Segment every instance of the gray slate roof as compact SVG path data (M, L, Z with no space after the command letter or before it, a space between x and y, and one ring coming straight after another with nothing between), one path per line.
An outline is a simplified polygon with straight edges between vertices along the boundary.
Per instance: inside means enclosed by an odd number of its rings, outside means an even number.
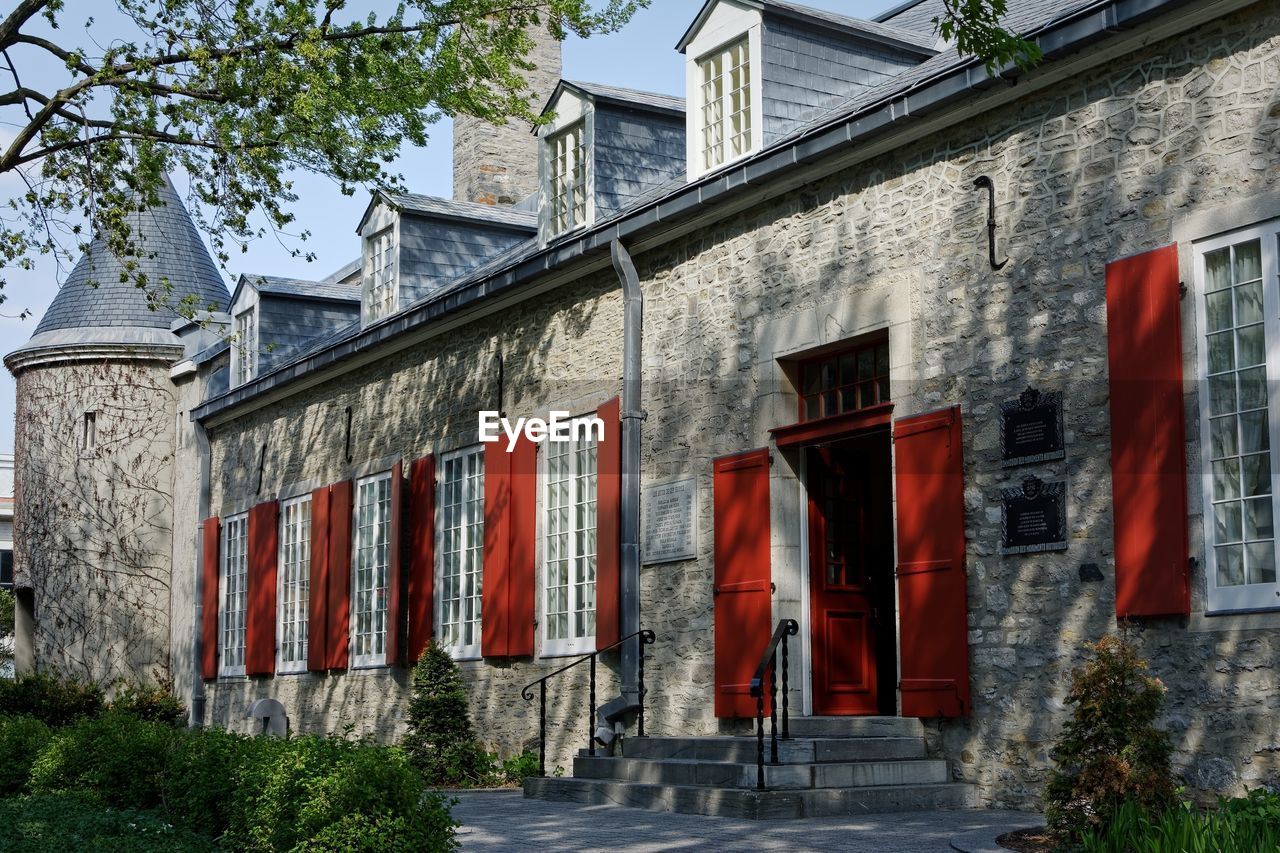
M330 281L313 281L293 278L253 274L245 274L241 278L256 289L258 293L305 299L319 299L336 301L359 302L361 297L361 290L359 284L342 284Z
M226 310L229 299L226 286L175 189L167 177L158 191L160 206L127 216L139 254L136 271L125 275L122 261L110 253L104 240L94 240L58 292L36 328L33 338L52 331L93 327L123 327L168 329L176 315L175 306L186 295L197 296L199 309ZM173 286L168 305L149 307L146 290L155 291L165 280ZM147 290L136 286L138 275L146 275Z
M876 41L892 42L925 55L936 51L936 40L932 33L885 23L879 18L871 21L813 8L786 0L743 0L748 5L779 15L841 30ZM683 52L717 0L707 0L677 44L676 49Z
M408 212L426 215L473 220L492 225L503 225L533 230L537 229L537 215L507 207L448 200L426 195L384 193L385 197L393 204Z
M595 98L614 102L631 107L683 114L686 108L685 98L601 84L578 81L562 80L549 99L543 112L553 104L563 86L571 86Z

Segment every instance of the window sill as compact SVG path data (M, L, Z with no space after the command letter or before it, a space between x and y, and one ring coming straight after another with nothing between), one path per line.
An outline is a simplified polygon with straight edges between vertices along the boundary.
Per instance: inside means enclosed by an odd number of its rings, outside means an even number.
M1257 630L1280 631L1280 605L1270 608L1259 608L1235 610L1194 611L1188 621L1187 630L1192 633L1209 633L1226 631Z
M538 659L544 659L574 657L583 657L595 651L595 647L593 643L588 647L579 648L554 647L549 649L545 648L539 651Z

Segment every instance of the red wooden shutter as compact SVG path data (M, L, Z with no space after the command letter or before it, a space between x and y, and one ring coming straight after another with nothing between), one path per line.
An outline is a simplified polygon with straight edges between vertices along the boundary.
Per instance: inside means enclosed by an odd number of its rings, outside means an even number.
M1178 263L1176 244L1106 265L1108 349L1112 458L1116 609L1118 618L1187 615L1190 610L1188 524Z
M329 564L330 486L313 490L311 504L309 597L308 606L308 637L307 666L310 671L323 671L327 669L328 660L327 631L327 609Z
M720 717L755 717L756 701L749 693L749 684L772 632L770 504L769 492L770 454L766 448L714 460L714 646L715 716Z
M248 555L245 671L247 676L274 674L278 543L279 504L275 500L254 506L248 514Z
M203 679L215 679L218 673L219 573L220 539L220 518L212 517L203 521L201 547L202 553L201 667Z
M535 643L535 588L537 544L536 536L537 482L537 444L521 436L511 455L511 505L508 586L507 655L512 656L533 656Z
M970 689L967 620L967 581L965 565L964 493L961 411L958 407L899 420L894 427L896 488L902 715L918 717L966 717L970 709Z
M504 657L508 655L508 614L511 498L511 458L499 441L485 444L484 453L485 472L484 479L484 519L482 559L482 654L486 657Z
M413 462L411 466L410 485L410 538L408 590L408 660L411 664L417 660L433 636L434 594L435 458L429 455Z
M605 648L621 640L620 548L621 500L621 436L620 403L617 397L598 407L596 414L604 423L604 434L597 447L597 525L596 616L596 637L597 649Z
M403 647L402 634L405 620L403 611L401 590L403 582L401 553L404 530L403 520L405 511L403 481L403 463L398 459L392 467L390 489L390 536L388 562L386 664L393 665L401 662L401 651Z
M333 485L330 492L329 565L327 612L327 666L331 669L345 669L348 665L352 543L353 482L346 480Z

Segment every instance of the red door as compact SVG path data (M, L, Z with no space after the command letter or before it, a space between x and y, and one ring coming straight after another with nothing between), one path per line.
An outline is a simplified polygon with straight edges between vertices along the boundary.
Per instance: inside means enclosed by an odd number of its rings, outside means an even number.
M892 549L888 471L888 443L884 433L809 450L807 471L810 533L810 611L814 713L820 715L869 715L894 712L883 705L893 700L892 689L882 689L881 682L893 673L892 608L884 601L892 586Z
M719 459L714 461L714 646L715 716L720 717L755 717L757 700L749 694L749 684L771 635L770 509L769 502L769 451L762 449Z

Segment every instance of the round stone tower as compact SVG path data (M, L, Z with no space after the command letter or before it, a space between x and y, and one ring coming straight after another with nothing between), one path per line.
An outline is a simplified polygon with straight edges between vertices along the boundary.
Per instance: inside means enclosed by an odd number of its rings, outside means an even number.
M175 330L188 326L176 309L189 296L198 311L225 312L230 295L174 187L166 180L156 207L129 215L137 252L130 269L97 240L73 269L27 344L4 358L17 384L15 451L15 588L18 593L17 665L107 682L121 676L163 683L169 679L170 586L172 570L173 492L177 407L171 367L184 356L184 343Z

